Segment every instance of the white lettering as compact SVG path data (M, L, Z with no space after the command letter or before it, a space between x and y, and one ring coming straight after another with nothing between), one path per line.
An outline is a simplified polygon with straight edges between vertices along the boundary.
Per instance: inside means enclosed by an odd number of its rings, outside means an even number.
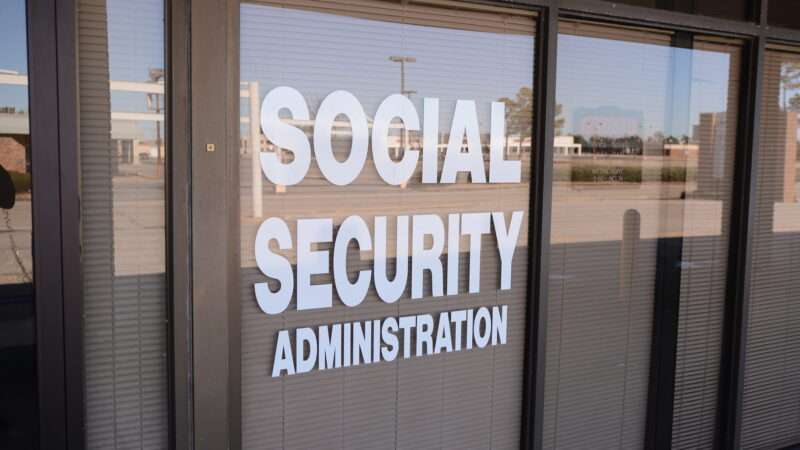
M506 230L504 213L500 212L496 212L492 213L492 221L494 225L495 233L498 244L498 250L500 255L501 265L501 281L500 290L506 290L511 289L512 261L521 227L523 215L523 211L513 211L510 226Z
M311 285L311 276L315 274L324 274L329 272L329 264L328 251L311 251L311 245L318 243L323 243L332 241L332 219L300 219L297 224L297 239L298 243L297 256L297 310L305 310L327 308L332 306L332 299L331 284Z
M275 356L273 366L272 377L278 377L282 375L282 371L286 371L287 375L293 375L295 372L294 362L292 354L291 344L288 330L281 330L278 335Z
M499 309L496 305L492 309L492 317L491 321L492 327L491 344L497 346L498 340L502 346L507 343L507 305L502 305Z
M442 183L455 183L457 174L462 171L471 173L471 183L486 183L486 178L475 102L471 100L458 100L456 105L440 181ZM466 133L467 152L462 152L463 140Z
M292 248L292 244L290 232L284 221L278 218L269 218L262 223L257 232L255 240L255 256L257 265L263 274L278 280L281 286L274 294L270 289L267 283L256 283L254 287L257 302L261 310L267 314L279 314L285 310L290 302L294 287L294 279L291 265L287 259L269 250L269 242L274 239L278 244L278 248L284 250Z
M408 234L409 220L408 216L398 216L396 233L395 276L393 281L388 281L387 266L387 221L385 216L376 216L375 222L374 278L376 290L380 299L387 303L393 303L399 299L405 289L408 275Z
M316 336L311 328L298 328L296 331L296 373L305 373L310 371L313 369L318 357L317 348L317 341ZM306 352L306 344L308 344L308 352Z
M362 169L366 160L369 142L369 135L367 119L362 106L354 95L347 91L339 90L331 93L323 100L317 112L314 129L314 147L317 163L326 179L336 185L343 186L353 182ZM345 162L339 162L334 155L331 139L335 118L341 114L347 116L350 123L352 141L349 155Z
M427 314L417 315L416 338L416 351L415 355L418 356L428 355L432 354L433 344L432 331L433 333L433 319L431 315Z
M478 293L480 290L480 273L481 251L481 235L490 233L491 227L491 218L489 213L470 213L462 215L462 234L470 236L469 288L469 293Z
M354 240L358 243L360 251L372 249L371 239L367 225L360 216L348 216L341 225L337 234L334 247L333 271L336 290L342 302L346 305L352 307L359 305L364 299L370 286L371 270L361 270L355 283L350 283L347 271L347 261L349 241Z
M437 183L438 178L439 132L439 98L424 98L423 103L424 122L423 141L423 154L422 183Z
M322 370L341 367L342 359L342 351L341 324L335 324L330 327L324 325L319 327L318 363L319 370Z
M443 351L452 352L453 348L451 334L449 314L446 311L440 314L438 322L434 350L434 354L438 354Z
M398 321L393 317L388 317L382 322L381 331L382 340L385 345L381 350L381 355L384 360L390 362L396 359L398 352L398 339L396 333L398 329Z
M412 248L412 287L411 298L416 299L422 298L423 292L424 271L428 269L431 273L432 296L437 297L443 296L442 269L442 263L440 257L444 247L444 225L439 215L415 215L413 219ZM432 236L432 245L430 249L425 248L425 235Z
M309 120L310 116L307 104L300 93L292 87L275 87L267 94L262 102L260 116L261 127L266 137L275 145L290 151L293 155L293 160L288 163L282 163L279 152L262 152L260 156L261 168L266 177L274 184L287 186L298 184L305 176L309 170L311 159L311 149L309 141L305 133L299 129L282 121L279 114L282 109L288 109L294 119L301 120Z
M503 160L506 130L505 127L505 104L501 102L493 102L491 106L490 158L490 168L489 183L519 183L521 180L521 161L517 160Z
M416 167L419 156L419 151L410 149L407 140L403 140L406 146L402 160L396 163L389 157L388 140L388 133L391 122L394 117L400 118L403 122L405 130L402 132L419 130L419 118L412 102L405 95L395 94L386 98L379 106L374 116L372 134L372 148L375 166L381 178L390 185L401 185L410 179Z
M460 239L460 214L450 214L448 218L448 241L447 248L448 252L447 265L447 295L458 295L459 279Z
M480 348L484 348L489 342L491 330L491 317L489 311L485 306L478 309L473 322L475 343Z

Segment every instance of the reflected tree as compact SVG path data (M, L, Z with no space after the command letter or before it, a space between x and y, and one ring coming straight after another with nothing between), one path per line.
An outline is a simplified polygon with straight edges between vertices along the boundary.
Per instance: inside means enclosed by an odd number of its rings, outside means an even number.
M531 136L532 131L533 109L533 95L531 87L523 86L518 91L514 99L503 97L497 100L506 104L506 121L507 131L506 136L515 135L523 142Z

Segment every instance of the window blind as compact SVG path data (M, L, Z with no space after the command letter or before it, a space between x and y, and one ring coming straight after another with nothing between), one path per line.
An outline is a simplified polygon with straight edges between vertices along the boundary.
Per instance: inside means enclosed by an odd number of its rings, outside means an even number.
M83 326L86 429L86 446L91 449L167 449L167 406L165 240L164 170L155 148L163 145L163 110L153 110L157 98L150 96L150 106L144 91L163 96L163 85L149 77L151 69L163 69L163 5L160 1L78 0L78 52L80 127L80 156L83 296L84 322ZM130 92L119 89L121 82L136 83L138 91ZM132 111L144 117L140 120L126 119Z
M800 382L796 374L800 371L800 303L797 296L800 291L800 217L798 213L797 164L798 129L797 108L792 100L798 92L796 85L797 69L800 65L800 53L784 49L768 49L764 60L761 112L755 216L753 224L752 251L745 358L745 373L741 436L742 448L779 448L800 444Z
M708 156L698 160L696 180L697 189L693 197L703 203L714 201L719 203L719 233L684 240L682 255L687 268L681 273L680 302L676 358L672 448L712 448L716 426L723 320L726 289L727 259L730 235L729 224L737 133L741 47L738 42L721 43L700 39L695 40L694 51L701 56L693 59L692 78L695 82L694 95L718 95L726 108L720 111L701 113L698 119L696 141L700 151ZM702 209L689 209L684 218L685 229L690 233L708 220L709 210ZM711 72L721 71L727 66L727 83L702 84Z
M513 99L528 122L509 132L509 158L522 160L522 183L505 185L471 184L461 180L453 185L422 185L419 166L406 187L390 186L380 180L369 157L360 176L349 186L335 186L323 179L315 162L301 184L281 188L263 179L263 217L253 216L252 145L241 149L242 323L242 398L243 448L468 448L483 447L510 448L519 446L527 296L527 216L529 200L531 110L524 107L532 97L535 22L532 17L493 10L447 9L411 3L364 1L329 1L321 2L246 3L241 6L241 82L258 86L260 99L273 87L287 85L299 90L308 102L312 119L321 99L336 89L348 90L356 96L370 119L383 98L401 91L400 66L389 59L392 55L416 58L405 67L405 89L422 117L422 97L440 98L440 142L446 142L456 99L475 99L484 144L488 144L489 104L502 98ZM295 237L297 218L333 217L335 230L350 213L360 215L371 229L375 216L388 215L389 231L387 249L397 245L394 216L425 213L445 216L458 211L526 211L514 257L511 291L499 291L497 242L484 238L481 255L481 293L467 296L468 241L461 241L459 295L431 298L431 279L425 275L424 300L411 300L409 287L393 305L382 302L372 286L364 302L354 309L344 306L334 293L333 308L316 311L296 311L296 297L282 315L268 316L258 309L252 284L267 280L255 266L253 247L257 226L269 216L284 218ZM431 313L496 304L509 304L508 343L503 346L271 378L277 330L411 314ZM372 268L372 252L350 250L348 258L349 272ZM349 148L348 126L335 127L344 137L334 139L334 150L344 158ZM412 149L420 146L422 136L414 131L407 136ZM250 125L243 125L241 136L250 136ZM329 276L320 276L314 283L332 282ZM390 274L396 270L395 258L390 257ZM243 111L249 111L249 98L243 98ZM294 265L294 251L284 254ZM484 157L488 164L488 145L484 145ZM259 149L268 151L265 137Z
M557 141L573 143L569 153L555 145L547 330L543 445L547 448L641 448L645 442L655 321L665 322L656 302L679 302L672 445L676 448L700 448L710 446L715 416L727 256L728 226L736 132L739 46L696 39L693 49L671 47L672 34L636 28L604 26L582 22L564 22L560 27L556 103ZM667 298L656 284L658 271L669 271L680 266L680 286L677 298ZM678 248L679 260L664 250Z

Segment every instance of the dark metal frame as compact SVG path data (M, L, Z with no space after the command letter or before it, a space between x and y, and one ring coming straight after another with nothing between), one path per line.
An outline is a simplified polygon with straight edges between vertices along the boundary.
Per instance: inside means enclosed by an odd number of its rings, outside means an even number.
M623 5L597 0L549 0L541 5L559 11L561 16L609 22L700 32L707 34L742 38L746 44L743 62L737 138L741 145L737 145L733 198L735 203L731 211L731 225L721 370L717 428L715 438L715 448L739 449L744 374L747 310L749 291L749 272L752 265L751 242L757 169L756 164L759 145L758 128L761 91L761 73L764 50L768 41L800 44L800 30L771 27L767 24L767 0L753 6L752 16L756 22L747 23ZM533 284L531 306L538 314L528 325L530 329L541 330L546 325L547 266L540 266L538 276L530 278ZM670 442L664 442L663 426L658 424L666 420L663 416L671 411L672 401L652 403L647 428L649 448L669 448ZM523 423L523 448L541 449L541 415L531 414L526 420L534 420L534 424ZM537 352L544 346L543 342L529 340L543 336L528 332L529 346L536 349L528 352L528 358L535 358L537 362L525 364L529 368L535 364L535 375L526 377L526 383L533 384L544 377L545 367ZM659 373L651 374L651 381L656 378L674 383L674 366L674 360L670 363L667 355L661 354L667 359ZM526 404L525 411L541 411L543 399L540 391L531 399L526 388ZM551 196L548 178L553 174L545 174L536 185L540 195ZM543 243L545 238L534 229L531 234L532 242ZM538 62L551 62L549 56L539 53ZM539 148L546 152L551 141L544 141ZM674 386L668 385L655 391L674 391ZM551 128L553 124L545 124L542 134ZM536 171L552 171L552 165ZM548 115L555 113L549 103ZM667 314L661 318L666 320L675 314Z
M234 254L238 256L238 242L233 241L230 234L235 228L229 221L232 207L229 191L238 177L229 182L226 177L233 174L230 169L235 147L229 146L229 139L236 131L229 127L231 102L228 78L232 63L230 52L232 39L230 2L226 0L195 0L190 5L190 74L191 155L192 259L192 323L194 356L192 366L193 394L194 444L196 448L231 448L234 438L230 420L236 406L229 392L232 383L229 353L232 315L230 310L236 298L229 289ZM214 145L211 152L206 145Z
M679 328L680 306L681 294L680 289L682 272L681 267L684 237L657 238L657 252L653 323L652 331L645 436L645 449L670 449L672 444L675 384L675 375ZM672 46L676 48L692 49L694 45L694 36L692 32L676 31L672 38ZM691 68L679 62L677 67L673 67L673 75L680 73L691 77ZM675 102L688 100L675 97L674 91L669 101L675 109Z
M716 444L718 448L735 449L740 448L746 338L750 282L749 275L752 264L752 232L755 219L755 207L760 139L758 129L760 122L762 91L762 72L768 35L762 34L752 40L744 58L745 63L751 70L743 70L740 103L739 138L743 144L736 156L735 179L731 217L731 235L726 293L725 318L723 333L723 346L717 416ZM762 2L760 11L761 25L766 28L767 2Z
M657 257L653 321L650 358L650 365L645 432L645 449L671 449L672 436L674 405L674 388L678 335L681 276L681 263L684 240L681 236L676 238L658 238L657 243Z
M238 122L238 0L165 0L168 107L168 248L170 399L170 446L175 449L208 448L241 448L238 271L238 213L236 157ZM563 17L738 37L746 42L742 84L734 187L716 447L728 449L738 448L741 418L751 242L755 192L762 61L767 42L800 43L800 31L768 26L766 0L753 7L751 23L618 4L600 0L484 0L480 3L535 8L541 12L537 35L534 135L537 143L531 199L529 293L521 446L527 449L542 449L543 406L552 190L552 152L558 24ZM35 280L39 381L40 445L43 449L84 448L82 297L80 265L80 228L75 0L28 0L31 141L33 148L33 199ZM207 153L205 143L217 144L217 152ZM225 61L226 70L219 70L219 61Z
M552 193L553 156L550 150L554 138L555 96L559 10L557 5L543 11L538 24L535 66L535 114L532 133L536 138L537 150L533 159L529 222L529 272L528 295L530 302L527 309L525 368L523 392L521 448L538 449L542 447L542 433L544 405L546 341L546 327L549 267L549 257Z
M75 43L75 11L73 2L52 0L27 0L30 124L33 183L33 242L39 423L39 444L42 449L83 448L83 371L81 275L80 270L80 217L78 171L78 133Z
M190 0L165 0L166 34L166 79L167 97L166 136L170 151L167 152L167 238L166 242L168 267L167 278L169 305L168 317L169 323L169 427L171 448L189 449L194 447L193 385L191 375L193 345L192 336L193 313L192 306L192 199L190 185L192 173L191 135L190 36Z
M721 448L738 448L741 418L741 409L744 369L744 357L745 337L748 303L749 280L747 274L751 263L749 232L752 228L754 208L749 207L754 196L756 165L756 154L758 147L758 137L754 126L744 125L746 129L747 142L751 142L753 151L737 156L736 175L739 182L735 184L734 189L731 228L732 240L729 250L728 282L723 335L723 345L725 350L722 355L716 440ZM752 93L743 100L754 105L760 104L760 88L756 87L761 77L760 74L747 74L743 79L743 90ZM760 37L753 45L747 56L752 61L763 62L764 42ZM758 112L753 108L749 108L751 120L758 121Z

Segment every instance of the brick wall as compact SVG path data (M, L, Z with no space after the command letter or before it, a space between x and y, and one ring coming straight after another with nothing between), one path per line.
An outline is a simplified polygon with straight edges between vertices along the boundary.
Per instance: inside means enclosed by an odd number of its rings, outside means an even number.
M26 141L27 136L0 136L0 163L6 171L14 171L22 173L26 173L26 155L25 146L22 142Z

